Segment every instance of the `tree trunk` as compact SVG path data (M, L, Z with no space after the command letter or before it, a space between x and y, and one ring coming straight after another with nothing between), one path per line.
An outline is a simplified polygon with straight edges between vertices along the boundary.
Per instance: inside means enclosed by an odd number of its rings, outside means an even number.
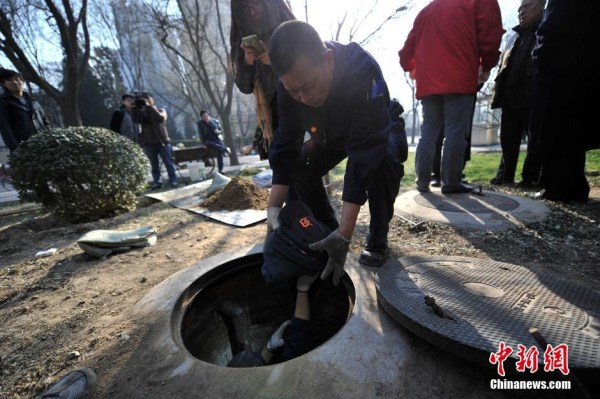
M230 118L226 118L221 121L222 123L225 145L232 149L236 149L233 141L232 132L232 125L229 119ZM229 154L230 160L230 165L239 165L238 157L236 151L232 151L230 155Z

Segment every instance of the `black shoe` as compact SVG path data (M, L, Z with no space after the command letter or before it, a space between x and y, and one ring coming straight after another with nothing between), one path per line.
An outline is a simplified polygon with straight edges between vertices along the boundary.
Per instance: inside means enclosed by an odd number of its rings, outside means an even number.
M380 250L371 250L364 248L361 253L358 260L361 265L366 266L374 267L378 267L382 266L385 262L387 257L387 248Z
M172 183L170 183L170 185L172 188L176 188L178 187L178 183L176 182Z
M508 187L513 187L515 186L515 182L512 180L505 180L497 178L493 178L495 179L491 179L490 182L492 185L496 185Z
M529 188L533 188L538 187L538 184L536 182L523 180L515 184L515 187L518 188L522 189Z
M460 184L460 186L456 188L452 189L448 189L445 185L441 189L442 194L454 194L465 193L469 193L473 191L473 187L468 185Z
M162 183L158 182L155 182L151 184L150 187L151 190L158 189L160 189L162 187Z
M431 183L430 181L430 186L433 187L441 187L441 180L438 178L432 178Z

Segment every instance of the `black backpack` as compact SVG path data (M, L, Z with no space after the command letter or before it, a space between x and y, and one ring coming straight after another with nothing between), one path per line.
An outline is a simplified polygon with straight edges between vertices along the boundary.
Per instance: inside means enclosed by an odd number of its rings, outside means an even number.
M264 260L261 271L266 283L293 279L303 275L314 274L323 270L327 262L327 252L317 252L309 250L309 245L325 238L331 233L330 229L321 222L316 219L308 207L302 201L293 201L282 208L279 217L280 227L270 232L266 239L263 251Z

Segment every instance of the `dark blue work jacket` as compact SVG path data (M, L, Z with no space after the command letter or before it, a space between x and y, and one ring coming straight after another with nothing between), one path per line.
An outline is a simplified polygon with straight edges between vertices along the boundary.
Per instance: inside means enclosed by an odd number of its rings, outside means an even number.
M374 58L357 44L352 43L345 45L335 42L325 42L327 48L332 49L334 56L334 65L332 85L327 102L319 108L309 107L295 100L287 92L279 80L276 85L279 107L279 125L269 151L269 159L273 174L272 184L290 185L305 139L305 134L312 136L329 151L346 153L348 159L344 178L343 201L363 205L367 199L367 188L386 153L390 131L396 129L403 130L403 125L397 121L392 119L389 111L390 99L388 88L378 64Z

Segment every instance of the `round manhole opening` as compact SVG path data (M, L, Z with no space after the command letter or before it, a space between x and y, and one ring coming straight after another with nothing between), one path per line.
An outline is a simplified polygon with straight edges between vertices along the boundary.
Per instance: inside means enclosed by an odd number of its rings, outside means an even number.
M209 363L225 367L234 356L242 351L259 353L280 325L293 317L296 303L296 281L283 282L268 284L264 281L260 271L263 260L262 254L255 254L229 261L209 271L194 282L181 297L174 325L178 328L183 344L189 353L196 358ZM329 279L325 281L318 279L312 284L309 294L312 330L312 348L320 346L338 332L346 322L352 310L355 300L355 289L349 277L345 275L338 286L333 286Z

